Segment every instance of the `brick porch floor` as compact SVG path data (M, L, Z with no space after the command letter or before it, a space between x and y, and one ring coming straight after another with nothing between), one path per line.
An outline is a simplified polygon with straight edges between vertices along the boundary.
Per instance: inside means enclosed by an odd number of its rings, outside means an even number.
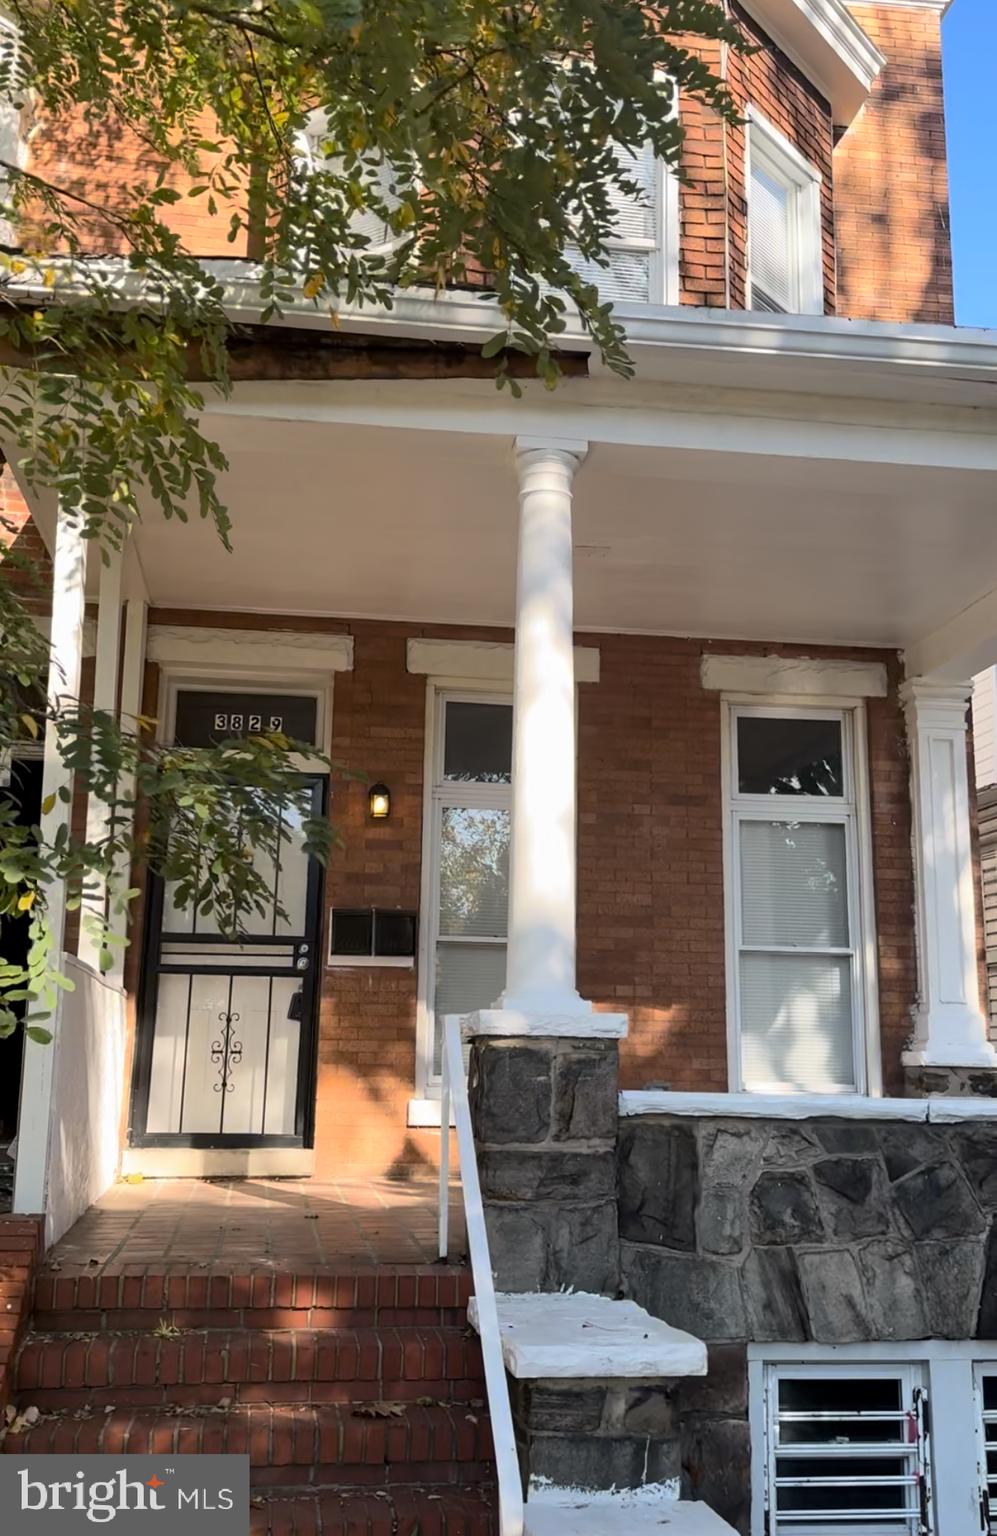
M258 1179L206 1180L152 1180L117 1183L90 1208L52 1249L41 1264L71 1275L200 1268L348 1269L436 1263L437 1189L434 1180L391 1181L377 1178L333 1183ZM450 1253L456 1257L464 1252L463 1216L459 1186L451 1188Z

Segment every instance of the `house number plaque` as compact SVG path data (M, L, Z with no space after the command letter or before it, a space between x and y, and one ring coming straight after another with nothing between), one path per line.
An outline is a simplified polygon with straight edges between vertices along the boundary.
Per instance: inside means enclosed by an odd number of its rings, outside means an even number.
M315 697L208 690L180 689L177 694L175 739L176 745L189 747L208 746L223 741L261 733L280 732L295 740L316 745L317 702Z

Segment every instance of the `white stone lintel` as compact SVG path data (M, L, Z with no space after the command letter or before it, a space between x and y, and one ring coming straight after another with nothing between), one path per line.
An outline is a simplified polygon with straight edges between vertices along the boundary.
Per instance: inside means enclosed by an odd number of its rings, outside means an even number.
M822 1118L866 1121L887 1120L923 1123L949 1123L961 1120L997 1119L997 1099L986 1097L881 1098L855 1095L783 1095L676 1092L661 1090L626 1090L619 1094L619 1113L623 1118L656 1115L691 1117L744 1118L799 1120Z
M306 671L326 674L353 669L354 639L348 634L274 629L244 629L152 624L148 629L147 658L161 665L216 670L221 667L260 667L272 673L280 669L290 672Z
M701 682L705 690L736 694L779 695L793 697L820 698L825 697L861 699L887 696L888 680L886 667L879 662L845 661L802 657L705 654L701 660Z
M503 1356L508 1372L518 1379L559 1379L618 1378L655 1379L706 1375L708 1350L701 1340L656 1318L634 1302L585 1293L498 1293L496 1297ZM472 1326L478 1328L476 1298L470 1298L468 1314Z
M515 1009L494 1008L478 1011L462 1016L461 1027L464 1038L470 1039L478 1036L540 1038L619 1039L626 1037L628 1027L628 1015L590 1011L583 1013L526 1012Z
M407 669L409 673L433 677L499 683L511 686L514 673L514 646L510 643L473 640L451 640L412 638L407 641ZM596 647L574 646L574 679L576 684L592 684L600 682L600 650Z

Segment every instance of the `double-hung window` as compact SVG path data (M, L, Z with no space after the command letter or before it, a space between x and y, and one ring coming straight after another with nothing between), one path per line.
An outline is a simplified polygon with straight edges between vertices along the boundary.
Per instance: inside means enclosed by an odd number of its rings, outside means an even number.
M435 755L431 826L432 898L427 1006L433 1022L432 1078L440 1076L442 1020L447 1014L463 1014L494 1005L505 987L509 854L511 811L512 703L499 697L440 692L436 698Z
M764 1499L768 1536L890 1536L921 1536L930 1529L928 1517L927 1418L923 1370L919 1364L856 1365L766 1366L764 1382Z
M820 177L791 144L751 108L747 126L748 308L782 313L823 314L824 306L820 195Z
M635 152L617 146L616 154L621 172L639 191L639 196L629 197L613 186L611 196L616 231L607 243L607 266L588 259L575 247L567 246L565 254L571 266L587 281L597 286L602 300L617 303L678 304L678 184L674 172L655 156L650 143Z
M732 1086L748 1091L833 1093L865 1090L865 984L854 710L728 704L727 862L729 1003L732 1016Z

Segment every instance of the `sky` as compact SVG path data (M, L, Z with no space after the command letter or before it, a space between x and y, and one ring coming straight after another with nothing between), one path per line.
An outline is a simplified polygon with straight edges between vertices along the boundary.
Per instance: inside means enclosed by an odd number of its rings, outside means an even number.
M997 0L955 0L943 23L943 47L957 318L960 325L997 328L997 189L993 175L997 138L994 113L997 82Z

